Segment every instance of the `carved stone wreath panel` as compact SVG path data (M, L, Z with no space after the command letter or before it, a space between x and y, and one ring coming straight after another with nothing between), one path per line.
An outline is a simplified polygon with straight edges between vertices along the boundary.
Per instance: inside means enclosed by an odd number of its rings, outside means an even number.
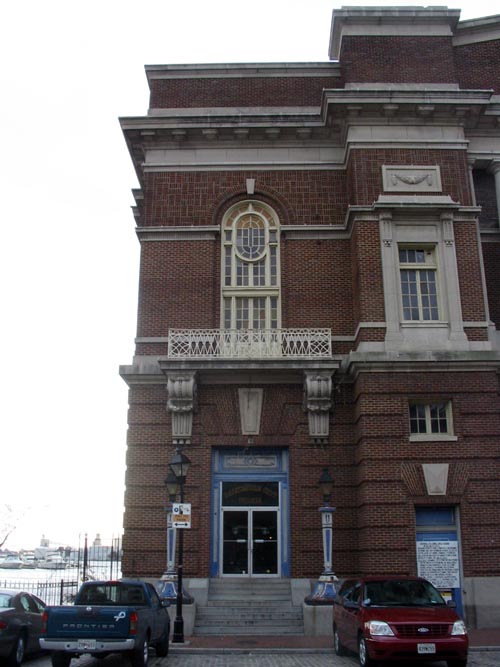
M391 166L383 165L382 170L384 191L393 192L441 192L442 188L441 181L440 170L439 166Z

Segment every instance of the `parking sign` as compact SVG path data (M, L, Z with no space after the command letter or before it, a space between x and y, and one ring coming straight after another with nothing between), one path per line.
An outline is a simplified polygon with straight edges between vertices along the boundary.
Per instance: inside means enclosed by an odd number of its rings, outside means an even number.
M172 523L174 528L191 528L191 503L173 503L172 512Z

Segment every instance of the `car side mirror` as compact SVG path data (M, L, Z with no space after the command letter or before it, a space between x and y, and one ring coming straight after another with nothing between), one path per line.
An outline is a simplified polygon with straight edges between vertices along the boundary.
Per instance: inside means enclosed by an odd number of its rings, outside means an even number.
M456 608L456 601L454 600L448 600L446 604L447 604L448 607L452 608Z
M166 599L161 599L161 606L165 608L167 608L171 606L171 604L170 600Z

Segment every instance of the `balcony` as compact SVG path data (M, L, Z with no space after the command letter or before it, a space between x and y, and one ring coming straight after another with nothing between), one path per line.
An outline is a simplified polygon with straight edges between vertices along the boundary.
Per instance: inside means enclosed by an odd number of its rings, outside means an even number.
M310 360L332 358L331 330L326 328L322 329L303 328L305 329L244 329L236 330L214 329L170 329L168 337L168 360L214 360L218 359L237 360L263 359L278 360Z

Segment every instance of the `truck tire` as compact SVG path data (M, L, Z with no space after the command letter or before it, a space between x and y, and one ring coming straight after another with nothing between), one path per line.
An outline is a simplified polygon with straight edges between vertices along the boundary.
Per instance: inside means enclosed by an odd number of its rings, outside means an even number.
M51 659L52 667L69 667L71 660L71 655L65 652L61 651L56 651L51 654Z
M169 635L166 631L164 638L155 645L155 649L157 657L167 657L169 650Z
M140 647L135 649L131 653L131 663L132 667L147 667L148 663L149 653L148 648L148 639L145 637Z

